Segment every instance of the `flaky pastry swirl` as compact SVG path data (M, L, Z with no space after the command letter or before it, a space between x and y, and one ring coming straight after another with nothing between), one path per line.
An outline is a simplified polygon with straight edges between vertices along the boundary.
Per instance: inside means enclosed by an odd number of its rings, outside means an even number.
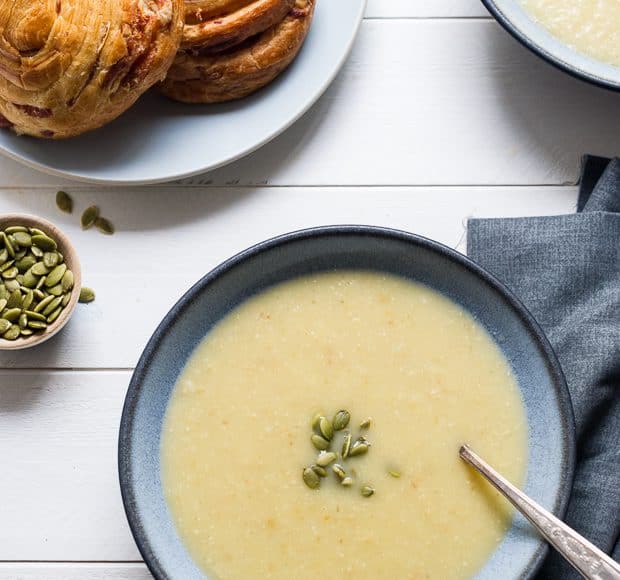
M0 124L11 127L17 133L49 138L66 138L100 127L115 118L131 106L144 91L163 78L180 44L183 22L183 0L0 0Z
M189 103L211 103L227 101L245 97L271 82L293 61L304 41L311 23L314 10L315 0L296 0L295 5L283 20L271 28L239 45L224 51L180 52L160 88L163 93L173 99Z

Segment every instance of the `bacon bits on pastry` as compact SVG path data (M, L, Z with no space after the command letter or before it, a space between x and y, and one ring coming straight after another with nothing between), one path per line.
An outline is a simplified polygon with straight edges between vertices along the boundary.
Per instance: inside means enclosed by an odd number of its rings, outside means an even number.
M267 85L293 61L304 41L311 23L314 9L315 0L296 0L295 5L281 22L260 34L235 47L222 51L207 50L196 52L180 52L161 86L161 91L170 98L187 103L209 103L222 102L242 98Z
M182 49L224 49L238 44L249 38L262 32L282 21L295 4L295 0L185 0L185 25L182 43Z
M16 133L48 138L63 138L77 135L104 125L125 111L151 86L163 78L180 44L183 22L183 0L0 0L0 126L10 126Z

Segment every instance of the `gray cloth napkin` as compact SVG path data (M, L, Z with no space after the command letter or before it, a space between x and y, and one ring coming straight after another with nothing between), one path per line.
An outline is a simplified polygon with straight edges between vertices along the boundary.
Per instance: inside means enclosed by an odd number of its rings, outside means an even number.
M599 547L620 561L620 161L587 156L584 161L577 213L563 216L505 219L471 219L468 225L468 255L503 281L524 303L544 329L558 356L567 380L575 412L577 435L577 465L573 490L566 519L567 523ZM581 577L553 551L549 552L538 579L576 579Z

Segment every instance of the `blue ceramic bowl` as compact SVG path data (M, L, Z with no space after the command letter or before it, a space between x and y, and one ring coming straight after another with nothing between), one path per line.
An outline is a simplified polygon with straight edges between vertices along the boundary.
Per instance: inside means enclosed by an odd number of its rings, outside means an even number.
M334 226L306 230L285 235L259 244L232 258L204 277L180 299L164 319L149 342L137 366L127 394L121 422L119 442L119 470L123 502L134 537L148 567L157 579L197 580L205 577L193 562L177 534L164 498L160 476L160 439L164 415L177 378L194 349L209 331L232 309L251 296L274 284L306 274L337 269L367 269L388 272L426 284L466 308L491 334L508 359L518 380L527 412L529 435L529 458L525 491L561 518L564 514L571 489L574 464L574 430L572 409L564 378L555 355L537 323L511 293L489 274L464 256L435 242L404 232L368 226ZM535 572L546 552L546 546L521 517L517 516L508 534L476 577L484 580L528 578Z

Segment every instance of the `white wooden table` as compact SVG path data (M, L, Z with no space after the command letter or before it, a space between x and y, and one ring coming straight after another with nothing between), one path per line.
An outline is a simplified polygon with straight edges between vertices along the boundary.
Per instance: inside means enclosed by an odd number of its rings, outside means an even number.
M609 155L620 152L620 97L569 78L530 55L491 20L476 0L369 0L367 15L349 63L320 102L288 132L252 156L216 172L176 184L137 189L84 186L44 175L0 159L0 212L32 212L57 222L73 239L81 256L85 284L97 289L97 302L80 308L60 336L37 350L0 355L0 580L142 580L150 577L134 544L125 519L117 481L116 448L120 413L131 370L157 322L195 280L233 253L273 235L308 226L341 223L363 223L398 227L419 233L464 251L465 221L472 216L510 216L567 213L575 209L579 157L586 152ZM60 186L71 193L81 208L96 202L119 230L112 238L79 229L76 217L58 213L53 196Z

